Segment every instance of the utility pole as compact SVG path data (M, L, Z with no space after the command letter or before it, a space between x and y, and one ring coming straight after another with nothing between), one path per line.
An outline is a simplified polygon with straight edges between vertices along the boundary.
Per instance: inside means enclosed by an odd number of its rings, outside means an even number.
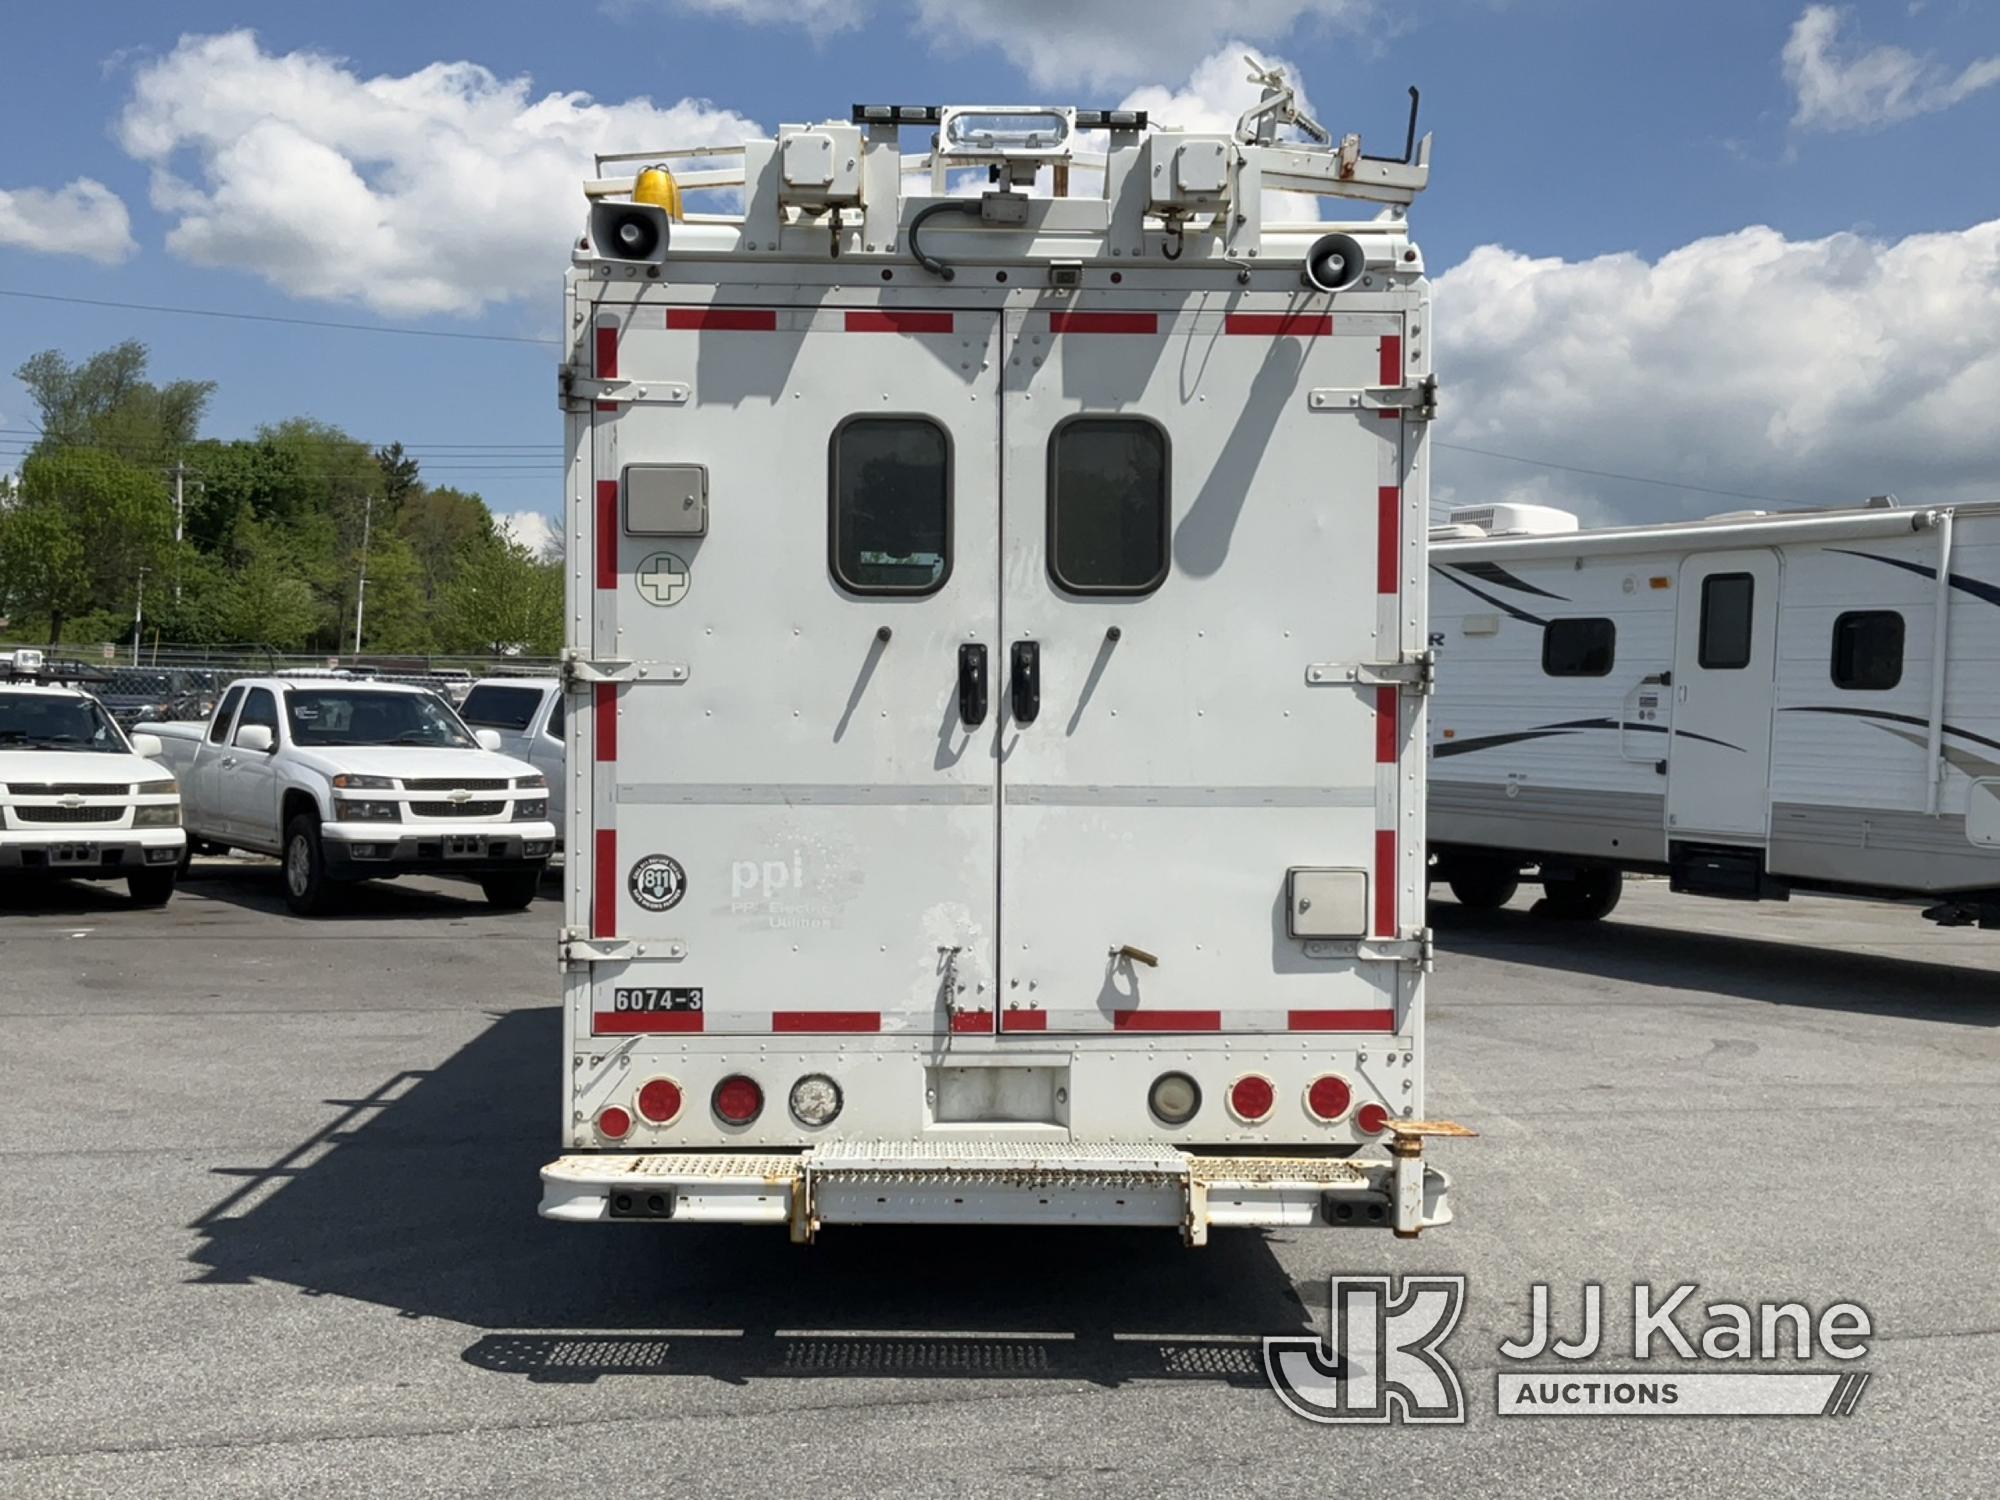
M372 495L364 496L364 530L361 548L354 633L354 654L357 658L361 654L366 582L366 570L372 513Z
M134 631L132 647L132 661L135 668L139 663L143 618L144 580L147 569L143 566L138 569L138 584Z
M174 538L177 550L184 541L185 496L184 492L185 480L188 473L182 460L178 458L171 472L174 484L173 502L175 519ZM182 585L180 563L177 551L173 588L175 604L180 602ZM196 490L203 489L201 482L197 479Z

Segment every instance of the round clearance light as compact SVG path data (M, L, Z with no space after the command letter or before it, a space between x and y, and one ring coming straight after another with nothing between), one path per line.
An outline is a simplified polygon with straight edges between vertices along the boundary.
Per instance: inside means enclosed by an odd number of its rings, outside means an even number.
M1201 1104L1201 1091L1195 1081L1185 1073L1171 1072L1156 1078L1148 1093L1148 1105L1153 1115L1167 1125L1183 1125L1196 1114Z
M825 1074L810 1074L798 1079L789 1091L788 1106L792 1117L803 1127L821 1127L829 1124L839 1116L843 1105L843 1095L838 1085Z
M1390 1119L1390 1112L1387 1106L1377 1102L1372 1102L1363 1105L1356 1111L1354 1121L1356 1128L1364 1134L1373 1135L1380 1134L1386 1127Z
M1276 1095L1275 1087L1270 1079L1258 1074L1248 1074L1236 1080L1231 1086L1228 1097L1230 1111L1239 1120L1247 1124L1258 1123L1269 1117L1274 1107Z
M1314 1079L1307 1089L1306 1106L1312 1116L1324 1122L1337 1122L1346 1115L1352 1104L1352 1088L1348 1081L1339 1075L1329 1074Z
M683 1093L679 1084L670 1078L656 1077L645 1083L637 1093L636 1104L638 1114L650 1124L663 1126L672 1123L679 1115L683 1106Z
M608 1140L621 1140L631 1133L633 1123L631 1115L624 1107L613 1105L601 1110L596 1119L598 1133Z
M732 1075L725 1078L716 1086L711 1100L714 1113L726 1124L742 1126L754 1122L761 1113L764 1101L761 1088L755 1081L743 1075Z

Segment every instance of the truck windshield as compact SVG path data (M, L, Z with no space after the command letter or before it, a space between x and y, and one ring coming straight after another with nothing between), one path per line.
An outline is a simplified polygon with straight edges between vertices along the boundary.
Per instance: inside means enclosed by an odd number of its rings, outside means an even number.
M0 750L56 749L87 752L126 753L128 748L121 733L94 699L35 694L0 694Z
M292 689L285 695L292 743L302 746L413 745L476 749L477 744L449 708L433 694L401 693L329 687L324 689Z

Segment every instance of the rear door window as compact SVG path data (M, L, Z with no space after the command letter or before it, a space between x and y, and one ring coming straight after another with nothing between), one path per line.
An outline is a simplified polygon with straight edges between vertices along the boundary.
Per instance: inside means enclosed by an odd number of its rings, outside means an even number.
M936 592L948 579L951 563L951 443L943 427L925 417L851 418L834 431L830 446L829 564L834 577L849 592L867 595L921 595Z
M1048 487L1047 550L1049 574L1060 588L1075 594L1145 594L1158 588L1168 573L1170 511L1168 442L1164 430L1151 421L1133 418L1085 417L1066 421L1051 434Z

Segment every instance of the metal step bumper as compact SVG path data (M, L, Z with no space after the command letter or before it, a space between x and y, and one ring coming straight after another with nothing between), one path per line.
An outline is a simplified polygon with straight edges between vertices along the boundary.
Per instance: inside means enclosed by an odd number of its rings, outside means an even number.
M1210 1227L1382 1227L1408 1237L1450 1221L1449 1177L1421 1157L1426 1135L1471 1135L1458 1126L1415 1121L1394 1127L1389 1157L1233 1156L1182 1150L1156 1143L855 1141L831 1143L795 1153L662 1152L569 1154L543 1168L542 1216L573 1221L785 1223L796 1241L809 1241L822 1224L971 1223L1174 1227L1192 1244L1204 1243Z

